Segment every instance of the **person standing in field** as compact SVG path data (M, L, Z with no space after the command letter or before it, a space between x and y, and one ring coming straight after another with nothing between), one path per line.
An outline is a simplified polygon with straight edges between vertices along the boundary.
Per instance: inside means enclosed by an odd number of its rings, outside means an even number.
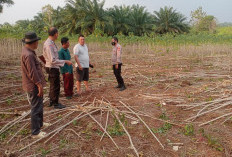
M116 78L118 85L114 88L119 88L120 91L122 91L126 89L123 78L122 79L121 72L122 61L121 58L122 52L122 48L120 44L118 43L118 39L117 37L113 37L112 40L111 45L112 43L113 48L112 55L112 61L113 71Z
M88 83L89 79L89 69L90 61L88 51L87 45L85 43L85 37L82 35L80 35L78 39L78 41L79 43L74 46L73 51L76 63L75 65L76 69L76 73L77 83L76 81L77 89L77 94L80 95L81 93L81 83L83 80L85 85L86 91L90 91Z
M71 99L73 95L73 83L74 85L73 78L73 69L72 65L69 65L65 63L65 65L64 66L60 68L61 73L63 76L64 85L64 89L65 95L67 99ZM61 40L62 47L58 53L59 53L59 59L62 60L71 60L71 56L68 48L69 48L70 45L69 40L67 37L63 37Z
M72 65L72 62L68 60L59 60L58 51L58 49L55 43L58 37L58 31L55 27L51 27L48 31L49 36L48 38L45 42L43 48L43 55L46 61L45 67L48 74L48 79L50 83L50 90L49 92L50 102L49 106L54 106L55 109L60 109L65 108L65 105L61 105L63 104L59 103L60 87L60 73L59 69L65 65L65 63L68 65Z
M44 123L43 120L43 89L46 84L45 78L43 73L35 51L38 47L38 41L42 38L38 37L37 37L36 33L32 32L28 32L27 34L26 32L24 39L22 39L23 43L25 44L22 50L21 59L22 80L22 84L23 90L27 93L27 97L29 102L31 106L31 133L33 138L36 137L40 138L45 136L47 134L44 132L40 131L41 127L46 126L48 126L48 123Z

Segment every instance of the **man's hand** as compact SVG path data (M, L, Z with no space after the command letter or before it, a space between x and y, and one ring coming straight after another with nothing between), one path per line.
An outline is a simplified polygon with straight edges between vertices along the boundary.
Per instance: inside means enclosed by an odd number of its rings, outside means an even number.
M42 97L43 95L43 87L41 83L39 83L38 85L37 83L38 91L37 97L38 95L38 97Z
M118 69L118 64L117 65L116 63L115 68Z
M82 66L80 64L79 69L79 70L83 70Z
M72 66L72 62L67 60L64 62L70 66L71 64Z
M68 75L70 73L68 72L64 74Z

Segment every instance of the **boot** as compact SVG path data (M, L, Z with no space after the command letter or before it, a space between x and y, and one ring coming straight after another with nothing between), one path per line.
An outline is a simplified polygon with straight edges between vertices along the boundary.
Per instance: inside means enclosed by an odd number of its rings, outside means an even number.
M122 85L121 84L117 84L119 85L115 86L115 88L121 88Z
M123 85L120 87L120 91L122 91L126 89L125 85Z
M66 106L59 103L57 104L55 104L54 107L56 109L62 109L66 107Z

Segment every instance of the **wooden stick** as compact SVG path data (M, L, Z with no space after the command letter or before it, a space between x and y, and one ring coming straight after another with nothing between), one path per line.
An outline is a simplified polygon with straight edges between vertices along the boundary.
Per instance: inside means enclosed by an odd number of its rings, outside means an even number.
M225 114L221 116L218 117L206 122L199 125L200 126L202 126L214 121L218 120L219 119L227 116L232 115L232 113L229 113Z
M227 121L232 118L232 116L231 116L227 118L220 124L223 124Z
M83 139L77 132L72 129L65 129L65 130L73 132L73 133L82 139Z
M160 141L159 140L154 134L148 126L137 113L136 113L129 107L121 101L119 102L123 105L134 114L140 119L140 121L144 122L143 123L152 135L157 141L164 150L164 147Z
M104 131L107 135L112 141L116 147L118 149L119 149L118 145L116 143L106 130L104 127L103 129L103 127L91 114L87 113L101 128L101 129L105 130Z
M29 123L27 123L21 127L8 141L7 140L7 144L19 133L22 129L26 127Z
M105 130L107 130L108 121L109 117L109 111L107 111L107 115L105 127ZM105 131L101 137L100 141L102 141L103 138L105 134Z
M232 102L228 102L226 103L225 103L220 106L208 111L202 113L198 115L196 115L185 120L185 121L189 121L190 120L198 117L208 113L214 111L223 107L225 107L229 105L231 105Z
M137 157L139 157L139 154L137 150L134 145L130 135L121 121L117 115L118 114L114 114L116 118L120 124L123 128L127 135L129 139L131 146L135 153Z
M80 115L84 113L83 112L81 113L76 117L72 120L64 125L60 127L45 135L45 137L43 137L37 140L22 148L16 151L16 152L19 151L20 152L26 149L36 143L47 137L53 133L61 129L63 129L69 125L74 121L82 118L88 115L89 114ZM94 113L100 110L93 110L95 111L91 111L90 114Z
M11 121L4 126L0 131L0 134L4 132L9 129L16 124L21 120L26 117L26 116L30 114L31 111L26 112L24 115L23 115L19 117L12 121Z
M224 101L232 100L232 98L230 97L226 97L228 98L223 98L217 99L213 101L209 102L195 103L194 102L191 106L193 107L191 107L183 110L188 110L192 109L196 107L200 107L199 106L211 103L216 104L221 102ZM198 104L199 105L194 105L194 104ZM178 106L177 104L176 106ZM192 106L193 105L195 106Z

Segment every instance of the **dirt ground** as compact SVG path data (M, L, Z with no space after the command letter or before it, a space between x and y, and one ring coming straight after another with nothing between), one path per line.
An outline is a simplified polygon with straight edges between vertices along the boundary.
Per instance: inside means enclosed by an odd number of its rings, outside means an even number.
M30 109L26 96L21 87L21 79L19 59L14 61L3 59L0 64L0 130L0 156L42 156L61 157L70 156L77 157L108 156L113 157L136 156L135 151L132 147L128 137L130 135L133 145L140 156L149 157L171 157L206 156L211 157L232 156L232 117L231 78L231 58L232 46L224 45L201 45L176 48L155 47L145 51L132 52L132 48L127 46L123 52L123 60L122 73L127 89L121 92L115 88L116 84L110 61L110 50L90 50L91 61L96 65L90 72L90 92L86 92L82 85L83 93L79 96L75 95L71 100L67 100L64 96L62 84L60 101L68 107L62 110L58 110L48 107L48 100L44 103L44 121L53 124L43 130L51 135L33 144L36 140L30 136L30 115L23 117ZM89 115L74 121L72 120L84 111L89 112L96 111L91 114L104 128L108 118L107 130L119 148L118 149L109 137L104 135L102 140L100 140L104 131ZM128 105L146 123L148 127L134 114L127 109L123 104ZM120 118L128 133L126 134L115 115ZM101 108L104 103L111 107L114 111ZM49 85L46 85L44 99L47 100ZM65 128L52 133L51 132L69 123ZM5 125L14 124L3 132ZM19 120L15 124L11 123L18 118ZM157 140L151 133L157 136ZM23 149L26 145L32 145ZM101 110L94 110L96 108Z

